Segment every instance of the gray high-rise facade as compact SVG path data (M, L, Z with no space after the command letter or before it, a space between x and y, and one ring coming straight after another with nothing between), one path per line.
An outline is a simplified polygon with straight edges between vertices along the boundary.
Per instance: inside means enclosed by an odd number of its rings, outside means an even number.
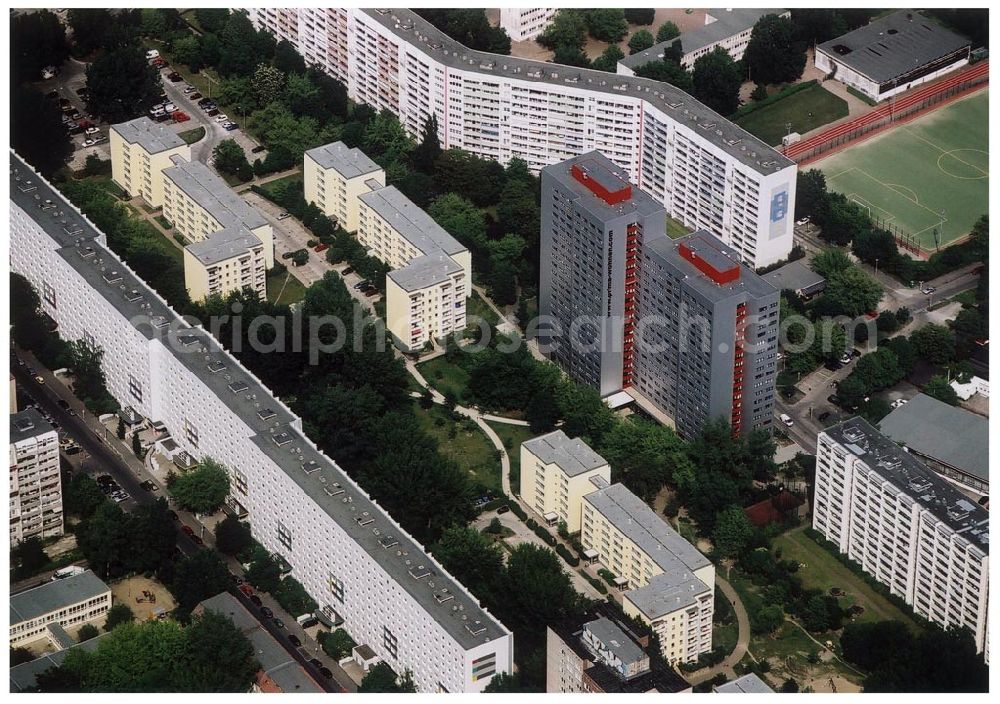
M626 173L597 151L547 167L541 171L542 195L539 340L544 351L578 381L596 387L603 397L625 390L669 417L683 436L695 435L709 418L724 417L737 435L753 428L771 428L777 347L779 292L741 263L737 253L703 230L673 241L666 234L666 212L652 197L630 184Z

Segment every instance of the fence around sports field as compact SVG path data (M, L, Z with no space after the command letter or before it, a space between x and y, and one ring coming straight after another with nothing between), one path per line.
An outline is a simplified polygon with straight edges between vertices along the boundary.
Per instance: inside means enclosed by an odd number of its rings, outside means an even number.
M783 151L785 155L801 166L874 135L894 125L911 120L928 111L952 101L965 94L988 86L989 74L988 59L949 75L942 80L911 91L890 99L886 104L851 121L837 125L821 133L787 146Z

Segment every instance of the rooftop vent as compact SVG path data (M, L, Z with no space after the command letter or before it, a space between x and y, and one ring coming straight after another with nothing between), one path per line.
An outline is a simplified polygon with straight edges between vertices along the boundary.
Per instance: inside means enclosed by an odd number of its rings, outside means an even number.
M428 577L430 574L430 570L426 567L422 565L418 565L410 568L409 573L414 579L419 580Z
M454 595L447 589L442 589L434 593L434 598L440 605L450 600L454 599Z
M324 490L329 496L334 497L345 493L344 489L339 483L335 482L330 485L331 486L324 487Z
M249 388L248 384L242 380L238 380L228 385L229 389L234 393L241 393Z
M478 620L474 620L466 624L466 629L474 636L482 634L486 631L486 626L482 621Z
M290 434L286 432L282 432L276 434L272 436L272 440L274 444L280 447L289 443L293 440Z
M366 511L356 518L356 522L362 527L367 526L375 522L375 518Z
M95 251L93 247L88 245L79 249L79 254L82 258L86 259L95 256Z
M398 541L395 537L390 535L386 535L379 540L380 545L385 549L388 549L398 545Z
M215 360L207 365L209 371L214 374L219 372L225 369L226 367L225 363L220 360Z
M108 284L112 284L120 282L122 280L122 276L118 270L112 270L103 274L103 278Z
M266 421L273 418L277 415L275 411L269 408L265 408L260 410L257 414L260 418L262 420Z
M139 291L135 289L130 290L126 291L125 296L126 300L130 302L134 302L138 300L142 299L142 295Z
M304 472L308 475L313 473L319 470L320 466L315 460L310 460L302 464L302 468Z
M167 318L161 315L157 315L151 319L151 323L154 328L161 329L167 326L168 324Z

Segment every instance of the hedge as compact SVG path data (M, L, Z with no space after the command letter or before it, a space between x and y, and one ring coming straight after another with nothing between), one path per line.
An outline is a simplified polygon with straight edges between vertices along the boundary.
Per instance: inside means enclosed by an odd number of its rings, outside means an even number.
M509 501L505 498L503 497L489 501L482 506L482 511L485 512L498 509L503 506L510 506Z
M512 512L516 515L523 521L527 521L527 515L523 508L515 501L510 501L509 506Z
M566 549L564 545L558 544L556 547L556 552L569 564L573 567L578 567L580 560Z
M749 114L813 86L818 85L818 81L814 79L809 81L791 85L772 95L760 101L749 103L741 107L728 118L735 122Z
M313 612L318 608L318 604L305 590L302 584L292 576L286 576L279 584L278 588L274 591L272 595L282 608L294 617Z
M598 574L610 585L614 586L616 577L614 574L605 568L598 569Z
M556 546L558 542L544 527L536 524L532 529L534 533L550 546Z
M601 595L606 595L608 590L602 581L591 576L582 570L578 571Z
M875 106L879 104L870 98L870 97L859 91L851 86L847 86L847 92L857 98L861 100L865 103L870 106Z

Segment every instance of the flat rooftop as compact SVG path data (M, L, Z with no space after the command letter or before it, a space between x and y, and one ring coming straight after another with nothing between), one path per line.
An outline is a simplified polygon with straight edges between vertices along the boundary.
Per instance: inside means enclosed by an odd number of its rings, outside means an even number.
M624 592L623 598L628 599L650 620L655 620L677 611L694 605L698 597L711 592L710 586L692 574L677 560L670 570L652 577L646 586Z
M231 189L225 181L200 161L188 161L179 156L171 157L175 165L164 170L163 174L200 206L210 213L224 227L241 224L250 229L255 229L268 223L259 211L247 204L245 200Z
M647 554L665 571L676 569L675 559L680 561L687 569L693 572L711 564L707 557L700 552L654 512L647 504L620 483L615 483L606 488L584 495L583 500L591 505Z
M780 15L787 11L782 9L737 8L712 8L706 13L716 20L694 29L666 42L658 43L648 49L626 57L617 63L633 69L651 62L662 60L666 48L676 42L680 42L683 54L689 54L751 29L759 19L769 14Z
M879 424L881 432L896 442L919 454L989 482L989 423L988 419L966 410L948 404L924 394L918 394L907 403L891 411Z
M65 649L46 654L36 659L10 668L9 673L10 693L22 692L34 688L37 684L37 676L51 668L60 666L71 650L78 648L88 652L93 652L110 633L106 632L81 643L74 644Z
M143 116L127 122L112 125L111 129L120 135L122 139L130 144L139 144L147 152L154 154L184 146L186 143L178 135L164 124L155 122L148 117Z
M435 285L450 281L453 275L462 272L463 268L450 257L442 252L417 257L401 268L390 271L388 275L399 287L408 292L417 291Z
M674 276L683 280L685 285L694 289L709 301L721 301L736 295L745 294L757 297L778 294L777 290L751 268L741 263L739 254L706 230L700 230L673 241L666 235L644 238L642 246L643 253L649 256L658 264L672 270ZM716 270L725 270L732 267L738 267L739 275L733 282L719 284L680 253L681 245L689 248Z
M962 535L986 554L989 550L989 513L969 499L955 487L860 417L855 417L822 431L844 447L904 494L910 497L953 530Z
M34 408L28 408L10 416L10 442L15 443L50 432L54 432L54 427Z
M759 694L774 693L773 689L754 673L749 673L736 679L714 687L714 692L719 693L754 693Z
M817 290L825 284L825 278L810 268L807 257L802 257L766 274L762 278L777 290L807 291Z
M57 253L145 338L155 339L242 421L252 442L298 485L300 489L372 558L380 567L461 645L468 649L510 634L508 630L488 612L342 470L302 432L302 422L268 388L224 349L206 329L193 327L168 306L166 302L106 247L105 238L77 209L15 153L11 151L10 188L11 205L20 208L61 246ZM59 206L43 212L39 205L49 198ZM375 518L362 527L360 518ZM415 572L417 566L426 566L425 572ZM267 409L275 411L273 417L262 412Z
M343 142L339 141L305 151L305 155L323 168L336 170L344 179L351 179L381 170L380 166L371 159L359 147L349 148Z
M600 71L494 54L470 49L445 34L410 10L401 8L388 9L364 9L365 13L395 35L447 67L488 77L513 79L525 83L547 84L555 88L594 91L618 98L627 97L647 101L688 129L693 130L745 166L762 174L771 174L795 164L791 160L687 94L669 84L644 78L623 76ZM710 123L711 129L703 128Z
M943 27L916 11L903 9L886 16L841 36L818 45L815 50L826 54L860 74L877 83L885 83L895 78L904 76L926 65L970 46L969 40Z
M111 588L89 570L80 574L49 582L43 585L10 596L10 624L15 624L31 620L59 610L67 606L91 599L109 592Z
M242 224L237 223L226 227L209 235L205 240L187 245L185 249L201 263L207 267L248 253L250 249L261 246L263 242Z
M652 217L662 213L665 228L666 209L664 205L642 190L637 187L631 187L628 198L617 203L610 203L574 176L573 171L574 167L579 166L589 174L599 175L601 182L615 189L621 189L623 184L629 184L628 173L599 151L594 150L560 162L546 166L541 171L543 176L547 175L554 179L562 188L575 196L575 202L598 222L606 222L620 218L625 215L634 213L638 216Z
M610 651L624 663L632 663L640 660L647 656L640 646L627 635L620 627L604 616L600 617L583 625L584 630L588 631Z
M560 429L544 435L524 441L521 445L547 464L556 464L567 476L573 477L609 464L608 462L580 438L570 438Z
M394 186L380 187L359 196L362 201L401 234L407 241L424 254L430 254L440 251L451 256L468 250L460 243L422 209L415 204Z

